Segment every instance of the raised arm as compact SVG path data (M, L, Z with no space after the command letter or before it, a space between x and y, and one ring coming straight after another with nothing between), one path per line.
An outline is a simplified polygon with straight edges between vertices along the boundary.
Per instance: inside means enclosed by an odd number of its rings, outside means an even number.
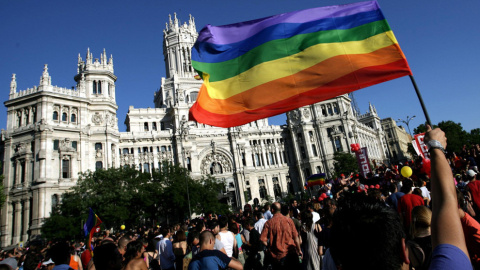
M458 214L458 205L455 186L452 173L445 155L441 149L431 148L429 152L431 157L431 186L432 190L431 194L432 200L432 218L431 227L433 248L441 244L448 244L453 245L459 248L468 256L468 252L466 246L462 226ZM445 150L447 143L447 139L444 132L438 128L432 130L430 126L427 126L427 132L424 140L427 145L430 140L439 141Z

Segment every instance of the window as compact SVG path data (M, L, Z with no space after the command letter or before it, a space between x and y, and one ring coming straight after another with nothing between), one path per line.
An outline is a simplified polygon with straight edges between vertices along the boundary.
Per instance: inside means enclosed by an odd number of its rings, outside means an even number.
M143 147L143 151L144 153L148 153L148 147Z
M322 114L323 116L327 116L327 112L325 106L323 105L321 106Z
M95 143L95 150L102 150L102 143Z
M68 159L63 159L62 162L62 178L70 178L70 160Z
M26 166L25 161L24 159L21 163L21 171L20 169L21 176L20 174L21 179L21 183L24 183L25 181L25 176Z
M275 198L280 197L281 197L281 190L278 179L279 178L275 177L271 180L273 180L274 186L274 194Z
M73 149L74 148L76 151L77 149L77 141L72 141L71 145Z
M189 157L186 158L187 169L190 171L192 171L191 162L191 158Z
M245 199L247 202L250 201L252 199L251 190L249 186L246 190L246 195L245 193L246 197Z
M55 111L53 113L53 119L54 121L58 121L58 113L59 112Z
M318 156L317 150L315 144L312 144L312 151L314 156Z
M191 92L190 95L190 102L195 102L198 96L198 92Z
M246 162L245 153L241 153L242 158L242 162L243 166L246 166Z
M144 168L143 172L146 173L150 173L150 168L148 163L144 163L143 170Z
M260 163L259 154L255 154L255 166L260 166Z
M305 149L302 145L302 147L300 147L300 151L301 153L302 159L306 159L306 154Z
M161 130L165 130L165 126L164 122L160 122L160 126Z
M320 166L316 166L317 175L318 174L322 173L321 172L321 167Z
M258 181L259 185L259 188L260 198L265 199L267 195L267 192L265 187L265 183L263 179L259 179Z
M76 123L76 115L75 114L71 114L71 121L72 123Z
M334 112L335 114L339 114L339 109L337 104L335 103L333 106Z
M335 137L335 148L337 152L342 151L342 145L340 140L341 139L337 137L336 139Z
M103 162L101 161L97 161L95 164L95 169L98 170L103 169Z
M333 111L331 106L329 103L327 106L328 110L328 114L331 115L333 115Z
M93 90L92 94L93 92L93 94L97 94L97 82L95 81L93 81L93 86L92 84Z
M63 112L65 113L62 113L62 121L65 122L67 121L67 113Z
M153 131L157 131L157 126L156 122L152 122L152 129Z
M98 94L102 94L102 84L99 80L97 83L98 87Z
M109 83L105 83L107 84L107 89L109 97L111 94L111 85Z
M145 122L144 125L144 131L149 131L149 127L148 122Z
M302 142L302 134L301 133L297 133L297 137L299 142Z
M269 154L269 161L270 165L274 165L275 163L274 159L273 154L271 151Z
M53 150L58 150L59 148L59 140L53 140Z
M161 146L161 152L166 152L167 150L166 146Z
M122 148L123 154L129 154L129 149L127 148L123 148L123 150Z

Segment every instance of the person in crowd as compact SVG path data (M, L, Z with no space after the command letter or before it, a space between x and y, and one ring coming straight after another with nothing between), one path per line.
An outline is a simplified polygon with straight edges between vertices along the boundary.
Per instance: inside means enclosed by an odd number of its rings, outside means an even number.
M313 218L313 222L314 224L318 222L320 219L320 215L318 214L314 208L313 204L312 203L308 203L307 206L307 211L311 212ZM303 222L303 217L302 220Z
M144 258L146 263L149 270L160 270L160 262L159 264L160 259L159 256L158 251L154 242L152 238L151 240L148 241L148 244L143 255Z
M162 268L162 270L175 270L175 260L176 258L174 254L173 249L172 243L169 238L171 238L173 233L171 229L166 227L161 230L163 231L162 232L163 238L158 242L157 247L159 253L160 261L160 265Z
M264 253L264 247L260 240L260 235L254 227L255 223L253 219L249 219L244 222L244 230L249 231L249 241L244 243L243 248L246 254L245 261L244 269L249 270L263 269Z
M216 238L220 240L223 243L227 256L232 257L238 255L238 251L237 244L235 237L235 236L232 232L228 230L228 218L225 216L221 216L218 221L219 223L220 230L216 236Z
M223 243L216 237L218 234L220 230L220 227L217 221L215 220L210 220L208 223L208 230L209 230L214 234L216 241L215 239L214 249L218 250L226 254L227 254Z
M262 231L265 223L266 223L267 220L261 212L255 212L255 217L257 221L255 224L255 229L261 234Z
M17 269L17 265L18 263L17 259L15 255L15 249L11 249L6 252L6 258L1 261L0 264L1 265L6 265L10 266L13 270Z
M387 202L393 209L397 210L398 208L398 202L401 197L405 195L405 193L398 191L398 186L395 184L391 184L389 187L390 194L388 198L387 197Z
M200 252L194 256L188 267L189 270L197 270L220 269L225 269L229 268L237 270L242 270L243 268L242 264L234 258L229 257L221 251L214 249L215 241L215 237L211 231L205 231L200 234Z
M126 270L148 270L147 266L142 256L145 250L143 244L140 240L136 240L128 243L126 251L124 255L123 268L121 269Z
M459 214L461 222L466 243L467 249L469 253L471 262L475 269L480 269L480 225L470 214L468 210L472 208L468 206L472 204L472 203L468 201L468 196L465 196L462 192L457 189L457 197L459 208Z
M317 224L313 222L313 216L311 211L308 209L302 212L302 227L301 232L303 256L302 265L302 269L307 270L313 270L320 269L321 263L321 258L318 253L318 241L315 235L314 231Z
M273 217L265 223L260 239L264 245L268 247L268 253L272 267L272 269L294 269L299 266L299 259L302 255L298 233L291 218L283 216L280 211L282 206L276 201L272 206Z
M430 263L431 259L432 248L431 233L431 226L432 212L428 207L424 206L417 206L412 209L412 219L410 227L410 234L412 238L407 244L411 266L415 269L425 270L429 268Z
M413 193L412 186L413 188L413 182L408 179L404 179L402 187L402 191L405 195L401 197L398 203L398 212L402 219L405 228L408 233L411 221L411 211L415 206L424 205L423 197Z
M69 265L71 256L69 247L68 243L64 241L61 241L56 243L50 248L49 253L52 260L55 264L54 270L66 270L71 269Z
M119 270L123 267L122 263L123 259L122 255L120 254L116 245L112 242L107 242L95 248L94 253L93 261L96 269L109 270Z
M127 248L128 243L131 241L130 237L126 236L122 236L118 241L118 248L119 252L123 257L125 253Z
M473 203L473 209L476 213L480 213L480 181L478 181L478 175L475 171L471 170L467 170L467 179L469 182L466 187L466 190L468 195L470 199ZM480 218L479 216L476 216L477 220L477 222Z
M270 204L265 204L264 209L265 210L264 214L263 214L266 220L268 220L272 218L273 216L271 210L270 212L271 207Z
M182 269L183 267L183 259L186 254L187 250L187 246L186 235L184 231L183 230L179 230L176 234L176 236L173 242L172 241L173 251L174 252L176 259L176 268L178 269Z
M77 270L83 270L83 268L82 263L80 258L76 253L74 248L72 247L70 247L70 251L71 257L70 262L69 264L72 269Z

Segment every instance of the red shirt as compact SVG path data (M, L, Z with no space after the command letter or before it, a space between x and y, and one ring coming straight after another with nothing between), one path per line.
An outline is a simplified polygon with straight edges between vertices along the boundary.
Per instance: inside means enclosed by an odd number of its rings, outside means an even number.
M419 206L424 205L424 201L422 197L415 194L405 194L405 195L401 197L398 203L398 211L403 217L404 225L407 229L408 228L410 227L411 219L411 214L412 210L415 206Z
M476 212L479 208L480 210L480 181L476 180L471 182L467 185L467 186L472 196L472 198L475 208L476 206L475 210Z
M480 266L480 224L467 213L465 215L461 220L462 225L464 233L466 244L469 254L473 264L476 268Z
M286 256L290 252L296 252L295 246L296 247L294 239L298 237L298 233L296 229L292 219L284 216L279 213L273 216L273 218L269 219L264 225L260 239L261 241L265 241L269 240L269 251L273 258L278 260Z

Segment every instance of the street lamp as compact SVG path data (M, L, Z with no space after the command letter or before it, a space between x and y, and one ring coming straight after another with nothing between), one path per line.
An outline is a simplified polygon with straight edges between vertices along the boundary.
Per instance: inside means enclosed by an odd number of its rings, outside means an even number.
M184 138L188 133L188 129L189 129L187 122L188 121L182 120L180 123L180 138L181 146L182 160L183 166L185 170L185 174L184 174L186 185L187 192L187 196L189 211L189 218L190 220L192 215L191 212L191 208L190 204L189 191L186 167L185 164L185 150L183 146L183 142Z
M416 117L415 115L411 117L407 116L406 119L407 120L399 119L397 120L400 122L402 122L406 124L409 131L409 134L412 136L409 126L410 121Z

